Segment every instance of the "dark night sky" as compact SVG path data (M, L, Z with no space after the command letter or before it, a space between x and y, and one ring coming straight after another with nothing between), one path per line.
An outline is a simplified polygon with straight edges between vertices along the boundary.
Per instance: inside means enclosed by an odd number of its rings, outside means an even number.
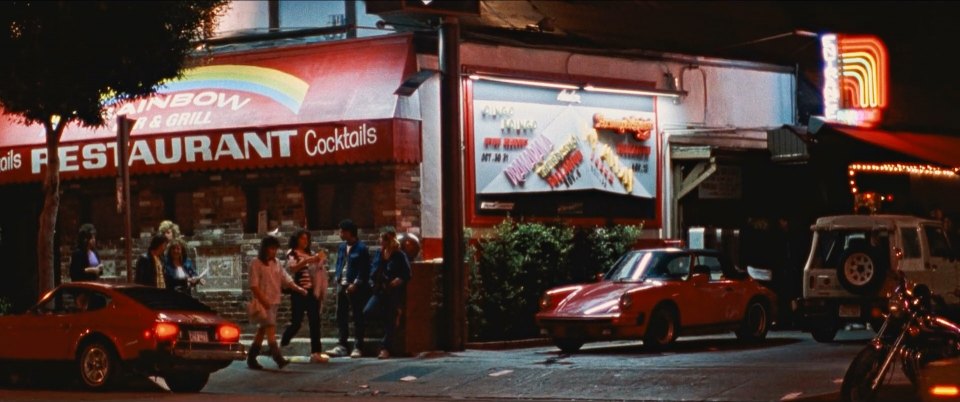
M464 37L503 38L512 42L599 49L639 49L770 62L800 67L803 76L819 87L821 64L819 57L820 47L817 38L791 36L744 44L797 30L876 35L887 44L890 60L890 106L886 112L885 127L960 134L960 120L954 117L960 102L960 75L954 72L960 59L956 52L960 38L960 2L762 2L599 0L590 1L572 0L484 1L481 5L481 18L462 18ZM531 32L525 26L545 17L550 19L556 30L547 33Z

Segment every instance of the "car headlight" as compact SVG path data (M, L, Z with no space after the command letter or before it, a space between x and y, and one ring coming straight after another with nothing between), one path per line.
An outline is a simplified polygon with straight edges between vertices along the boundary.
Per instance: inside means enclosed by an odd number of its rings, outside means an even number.
M625 293L620 297L619 303L621 310L623 310L627 309L632 306L633 302L632 298L629 294Z

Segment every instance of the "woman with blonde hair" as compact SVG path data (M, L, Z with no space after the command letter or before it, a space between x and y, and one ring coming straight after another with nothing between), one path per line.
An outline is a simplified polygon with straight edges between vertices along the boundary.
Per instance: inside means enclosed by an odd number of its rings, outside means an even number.
M364 309L364 316L381 319L384 327L384 335L378 359L389 359L393 340L396 334L402 303L404 299L406 283L411 279L411 268L407 257L401 249L396 232L392 229L387 229L380 235L381 249L374 261L374 267L370 277L373 283L373 294Z
M171 241L177 239L181 239L182 235L178 225L170 220L164 220L159 224L158 228L157 233L164 235L167 239Z

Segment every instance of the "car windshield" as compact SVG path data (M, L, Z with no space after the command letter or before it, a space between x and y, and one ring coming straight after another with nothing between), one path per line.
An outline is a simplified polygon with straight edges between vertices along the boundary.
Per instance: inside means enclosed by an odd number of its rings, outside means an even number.
M653 252L635 251L624 254L604 276L604 280L619 281L637 281L641 279L648 267L656 264L658 254Z
M147 287L133 287L117 289L119 292L137 301L152 310L198 311L203 312L211 312L212 309L199 301L185 294L171 290Z

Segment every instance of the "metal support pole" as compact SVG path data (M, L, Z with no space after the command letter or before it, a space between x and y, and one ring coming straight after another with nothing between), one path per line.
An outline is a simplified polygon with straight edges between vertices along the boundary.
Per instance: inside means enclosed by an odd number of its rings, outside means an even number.
M131 197L129 173L129 139L134 121L123 116L117 116L117 130L118 168L120 175L122 190L120 205L123 211L124 221L124 235L127 282L132 283L134 279L133 272L132 256L131 203L130 201Z
M440 85L441 109L441 164L443 263L443 271L447 281L449 294L445 297L448 308L450 338L447 346L448 350L463 350L465 345L466 309L466 280L463 247L464 209L463 184L463 162L461 126L461 89L459 43L460 29L457 17L445 17L441 21L439 40L439 60L442 77Z

